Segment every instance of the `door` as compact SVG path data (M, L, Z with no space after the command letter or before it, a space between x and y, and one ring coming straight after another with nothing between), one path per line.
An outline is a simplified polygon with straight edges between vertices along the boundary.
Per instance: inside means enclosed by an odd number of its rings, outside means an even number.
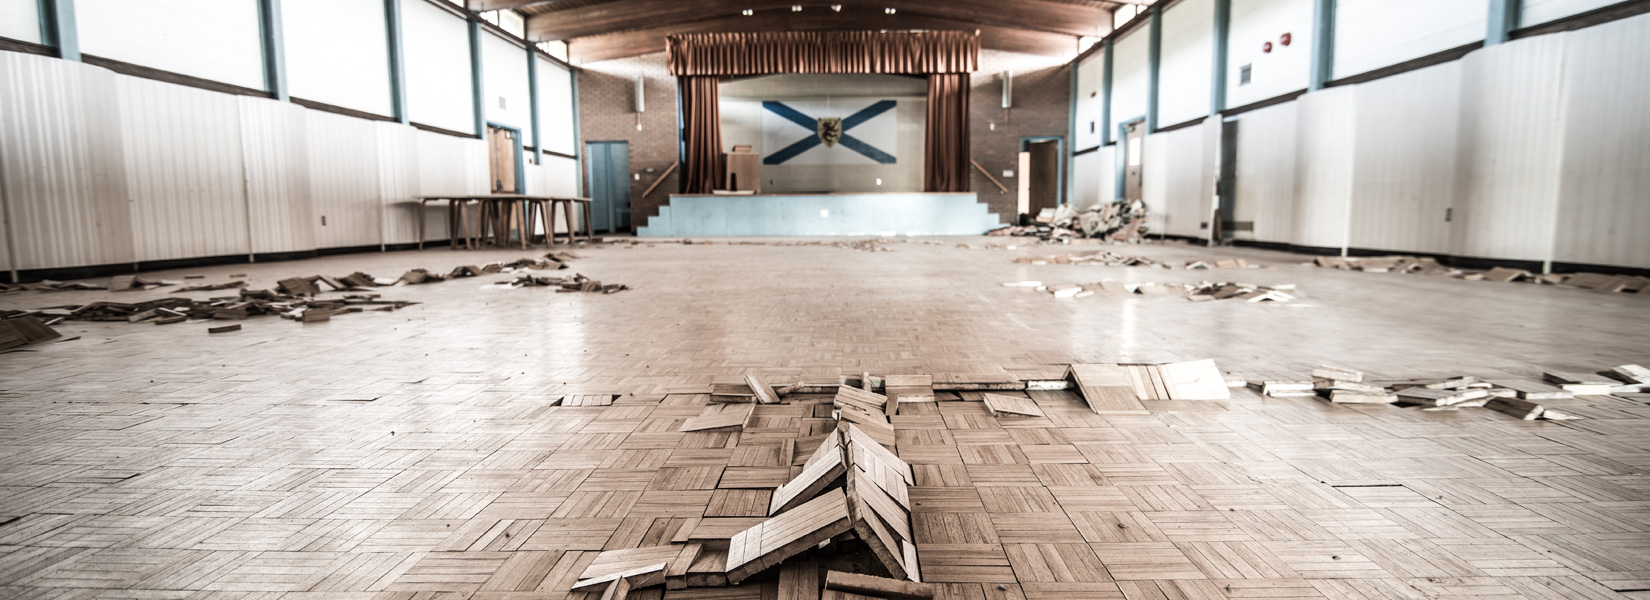
M592 228L599 231L613 232L630 227L629 219L632 181L630 177L628 143L623 141L587 142L586 151L591 208Z
M1143 200L1142 191L1142 169L1143 141L1145 128L1143 121L1134 121L1123 126L1125 143L1125 171L1124 198L1129 201Z
M1235 217L1235 180L1238 156L1237 147L1238 119L1222 121L1222 127L1220 145L1221 149L1218 178L1216 182L1216 199L1218 203L1216 213L1216 226L1210 238L1217 243L1223 243L1234 238L1237 228Z
M1035 217L1044 209L1052 209L1057 207L1060 195L1059 142L1052 140L1031 142L1026 149L1029 156L1029 168L1025 175L1029 183L1028 189L1029 203L1028 212Z
M493 193L522 193L521 181L523 173L521 169L522 151L520 133L513 129L489 124L487 131L490 161L491 189Z

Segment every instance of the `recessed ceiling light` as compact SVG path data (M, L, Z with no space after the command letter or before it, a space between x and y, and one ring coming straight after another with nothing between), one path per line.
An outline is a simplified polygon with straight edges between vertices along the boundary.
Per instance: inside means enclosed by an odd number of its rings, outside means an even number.
M831 9L835 12L840 12L842 8L842 5L838 4L833 4L832 6L831 4Z
M892 7L888 7L890 8L885 8L885 14L896 14L896 9Z
M793 5L791 9L792 9L793 12L798 12L802 11L802 6L800 5Z
M742 15L747 16L752 16L755 12L751 9L745 9L742 11Z

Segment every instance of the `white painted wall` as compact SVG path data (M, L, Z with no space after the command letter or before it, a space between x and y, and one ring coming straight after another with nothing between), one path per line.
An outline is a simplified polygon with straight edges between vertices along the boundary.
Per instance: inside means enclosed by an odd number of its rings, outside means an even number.
M42 43L39 8L39 0L0 0L0 37L23 41L37 44Z
M1333 78L1340 79L1483 40L1486 34L1489 0L1336 0Z
M392 115L387 38L384 4L381 0L283 0L283 29L287 76L291 96L384 116ZM419 40L408 38L405 45L417 45Z
M1147 98L1149 78L1148 60L1149 27L1142 26L1117 40L1114 44L1112 104L1110 129L1115 139L1118 135L1118 125L1145 115L1147 107Z
M1650 263L1650 139L1650 114L1645 101L1650 98L1650 17L1641 17L1605 24L1570 34L1564 84L1567 94L1559 118L1564 128L1558 152L1562 158L1553 259L1560 262L1640 266Z
M259 90L264 89L260 25L257 0L80 0L74 5L81 51L86 54Z
M409 119L413 122L460 132L471 132L474 128L473 103L470 86L471 72L467 24L465 20L424 0L402 0L404 69Z
M1304 89L1308 86L1311 53L1313 45L1313 0L1232 0L1230 17L1227 71L1227 107L1238 107ZM1241 67L1251 66L1251 83L1243 84L1240 77ZM1291 42L1287 47L1282 44L1283 34L1290 34ZM1264 45L1269 42L1273 45L1271 52L1264 52Z
M1356 85L1341 86L1304 95L1297 101L1236 115L1238 148L1234 217L1254 224L1254 232L1237 232L1237 238L1314 247L1448 254L1456 256L1650 268L1650 207L1642 191L1650 188L1650 116L1642 100L1650 95L1650 14L1580 30L1523 39L1476 51L1461 60ZM1190 236L1190 223L1207 209L1182 199L1194 176L1208 177L1213 158L1206 154L1202 165L1187 161L1197 150L1190 140L1178 144L1177 131L1148 137L1146 160L1166 161L1167 169L1147 163L1146 195L1157 231Z
M577 144L573 119L572 73L566 68L559 66L540 56L537 63L538 91L540 119L540 134L543 139L537 142L546 150L569 155L575 154Z
M1165 10L1162 17L1162 30L1160 84L1158 103L1158 126L1169 126L1208 116L1212 79L1211 75L1213 56L1213 0L1183 0Z
M1291 102L1246 113L1237 118L1237 147L1233 215L1234 221L1253 223L1253 231L1235 231L1234 238L1276 243L1289 243L1293 236L1293 221L1295 202L1295 179L1298 109L1297 103Z
M1102 50L1091 55L1078 65L1077 72L1076 104L1073 108L1075 113L1073 139L1073 149L1084 150L1101 145L1104 124L1099 122L1102 110L1104 51Z
M1622 0L1523 0L1521 10L1519 27L1528 27L1541 24L1612 5L1622 3Z
M1357 108L1352 136L1355 144L1352 182L1351 247L1370 249L1398 249L1442 254L1449 252L1450 224L1445 218L1455 193L1457 170L1458 125L1460 121L1461 64L1457 61L1370 82L1353 88Z
M118 74L98 67L27 54L0 52L0 184L11 219L5 230L17 247L16 267L23 270L118 264L183 258L302 251L333 247L367 247L416 241L416 195L447 193L480 193L486 190L487 154L483 141L415 130L408 126L342 116L266 99L229 95ZM428 228L432 237L446 237L443 214L432 209ZM569 165L559 165L558 186L573 181Z
M488 122L514 127L522 131L524 136L529 135L531 123L531 103L527 72L528 58L525 48L490 32L484 32L482 37L483 111Z

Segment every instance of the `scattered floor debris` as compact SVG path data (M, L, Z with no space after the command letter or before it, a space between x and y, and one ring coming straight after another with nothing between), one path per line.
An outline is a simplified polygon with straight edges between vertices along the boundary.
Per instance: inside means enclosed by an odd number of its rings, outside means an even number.
M1545 372L1542 381L1511 379L1483 381L1470 374L1443 378L1385 381L1369 381L1363 372L1332 366L1321 366L1312 370L1310 380L1260 379L1248 381L1249 388L1269 397L1295 397L1316 396L1337 404L1389 404L1426 411L1454 411L1464 408L1486 408L1528 420L1568 420L1582 417L1576 411L1563 407L1556 409L1540 405L1539 401L1567 401L1579 396L1607 397L1611 395L1629 399L1650 391L1650 371L1639 365L1625 365L1593 373Z
M1396 272L1449 277L1467 280L1481 280L1507 283L1516 282L1567 286L1603 292L1630 293L1647 293L1650 289L1650 277L1615 275L1592 273L1556 274L1535 274L1525 270L1499 267L1484 271L1455 268L1443 265L1433 258L1402 255L1356 258L1340 257L1318 257L1310 264L1320 267L1378 273Z
M1083 264L1101 266L1120 266L1125 267L1136 266L1172 269L1260 269L1260 265L1251 265L1243 258L1219 259L1213 261L1197 260L1183 262L1177 261L1162 261L1140 256L1125 255L1103 250L1090 252L1030 257L1017 257L1016 263L1037 265L1058 264Z
M25 314L6 318L0 321L0 350L7 350L61 337L60 333L34 315Z
M610 294L631 289L623 284L605 284L576 273L571 277L534 276L528 273L519 273L516 279L502 284L511 287L558 287L557 292L588 292Z
M348 295L340 299L319 299L270 290L252 290L242 288L239 295L199 300L183 297L172 297L133 303L107 302L101 301L83 305L58 306L32 311L0 311L0 316L33 316L46 318L48 324L66 320L113 321L167 325L192 320L243 320L251 317L273 315L303 322L312 322L329 319L334 315L368 310L383 311L396 310L416 303L401 301L379 300L376 295ZM304 281L312 289L314 283L300 278L295 280L285 280L291 287L300 287L297 282Z
M1280 284L1269 286L1238 282L1156 283L1135 283L1104 280L1093 284L1070 284L1047 286L1038 281L1005 282L1003 286L1028 288L1052 294L1057 298L1082 298L1098 294L1117 295L1180 296L1194 302L1235 299L1253 303L1266 302L1293 302L1296 298L1294 284Z
M1076 238L1097 238L1117 242L1138 243L1148 231L1145 224L1147 213L1146 205L1138 199L1131 202L1113 202L1097 203L1081 213L1067 206L1043 209L1035 218L1036 225L1016 226L1007 226L987 232L987 236L1026 236L1049 240Z

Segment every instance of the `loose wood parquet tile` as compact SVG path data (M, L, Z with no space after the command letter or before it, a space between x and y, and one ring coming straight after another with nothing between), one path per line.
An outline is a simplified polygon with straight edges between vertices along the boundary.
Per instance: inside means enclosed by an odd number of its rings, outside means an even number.
M1391 278L1293 266L1299 257L1249 249L1221 249L1277 268L1251 271L1259 283L1296 283L1309 300L1285 310L1101 297L1062 303L1000 287L1000 280L1072 278L1069 267L1012 264L1010 253L907 244L872 255L822 247L679 246L581 250L580 271L637 284L623 296L555 295L450 284L393 288L384 295L423 302L393 314L361 314L320 324L251 321L237 334L192 338L199 329L74 321L60 327L72 339L0 355L0 597L15 598L581 598L566 591L601 551L687 542L721 543L762 519L773 487L789 477L832 426L828 393L755 408L742 428L678 432L713 405L712 384L758 374L768 382L827 381L863 373L932 375L936 384L967 375L1036 371L1046 365L1217 361L1227 376L1298 375L1328 360L1387 378L1466 373L1515 380L1650 360L1650 341L1619 326L1642 319L1645 297L1407 277L1395 288ZM1521 422L1483 411L1440 413L1331 405L1309 398L1265 398L1237 389L1229 402L1145 401L1149 415L1096 415L1073 390L1025 392L1045 417L991 416L975 392L935 391L936 403L905 403L891 420L895 453L912 465L911 524L923 573L945 599L1130 598L1625 598L1650 585L1650 407L1601 396L1558 403L1583 421ZM300 272L400 271L520 257L520 252L438 252L335 256L298 262L199 268L204 273L248 272L254 288ZM771 582L726 588L636 591L637 599L773 597ZM0 297L6 309L109 299L105 291ZM1161 258L1205 258L1204 248L1146 245L1129 251ZM1429 310L1390 318L1394 295ZM1427 339L1430 344L1341 344L1338 340ZM1526 336L1501 336L1507 322L1527 323ZM1129 268L1094 267L1120 279L1141 276Z

